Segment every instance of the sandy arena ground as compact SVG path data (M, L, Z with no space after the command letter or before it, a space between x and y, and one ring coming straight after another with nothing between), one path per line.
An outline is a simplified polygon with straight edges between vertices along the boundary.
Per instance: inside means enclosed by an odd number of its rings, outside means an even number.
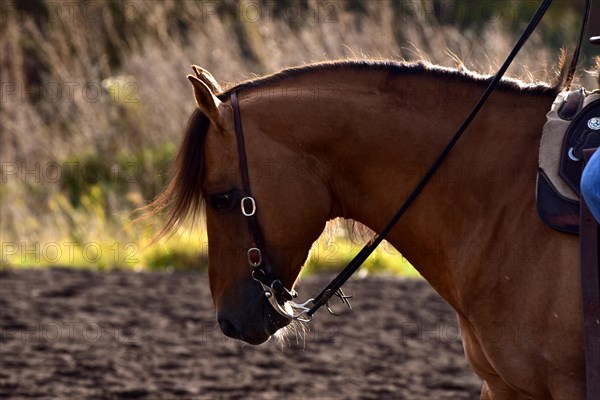
M346 287L346 292L355 294L352 312L340 317L333 317L323 310L311 324L311 330L298 340L292 337L283 345L274 340L257 347L226 339L216 325L206 274L189 273L138 273L118 271L104 273L82 270L48 269L44 270L4 270L0 275L0 398L119 399L472 399L479 398L480 381L467 366L454 314L425 281L376 277L353 280ZM303 280L299 290L302 298L317 292L331 277L315 276Z

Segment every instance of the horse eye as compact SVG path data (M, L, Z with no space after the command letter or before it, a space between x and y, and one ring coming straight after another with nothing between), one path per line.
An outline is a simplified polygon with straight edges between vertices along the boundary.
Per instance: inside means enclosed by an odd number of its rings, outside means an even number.
M211 195L209 199L210 206L216 211L220 211L224 210L231 209L233 205L233 201L234 197L232 192L226 192L228 193L223 193Z

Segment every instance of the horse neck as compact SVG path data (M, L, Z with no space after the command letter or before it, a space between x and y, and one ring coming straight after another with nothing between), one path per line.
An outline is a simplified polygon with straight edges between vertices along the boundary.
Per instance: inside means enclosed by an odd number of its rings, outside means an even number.
M286 142L318 160L321 171L319 176L326 180L332 194L334 215L359 221L376 231L381 230L413 189L482 93L485 85L436 77L405 75L400 83L386 81L383 87L375 77L363 78L357 75L318 85L298 82L293 86L297 97L292 102L270 92L272 105L276 105L281 124L271 121L275 139ZM452 305L458 306L462 284L472 286L476 275L486 273L489 281L490 269L501 270L495 263L519 261L533 244L530 237L544 238L547 245L553 238L538 220L534 204L538 146L546 113L554 96L522 93L515 89L500 91L493 95L428 186L387 238ZM288 121L297 121L292 127Z

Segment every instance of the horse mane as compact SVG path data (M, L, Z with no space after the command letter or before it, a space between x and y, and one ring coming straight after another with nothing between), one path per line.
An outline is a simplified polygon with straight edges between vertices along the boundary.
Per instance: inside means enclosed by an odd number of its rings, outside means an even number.
M155 240L174 230L187 220L196 221L203 207L203 199L201 185L203 177L204 153L204 141L210 125L209 119L196 109L190 117L171 172L171 179L165 189L152 201L146 206L138 210L143 212L142 219L167 209L168 213L163 227L155 237ZM423 61L417 62L376 61L362 60L345 60L324 62L297 67L288 68L274 74L242 82L216 95L220 100L226 101L233 92L279 84L283 79L298 78L318 72L367 71L381 71L392 75L415 74L420 75L433 74L441 78L485 85L492 77L477 74L473 72L437 66ZM556 85L540 84L526 84L516 79L504 78L497 89L543 96L556 96L560 89L562 78L562 71ZM346 221L346 231L352 236L361 238L368 231L352 221Z
M204 141L210 125L210 120L196 108L189 119L175 161L171 168L171 178L166 188L152 201L146 206L140 209L144 214L141 218L157 214L165 209L168 209L166 221L159 232L154 238L155 240L173 231L189 218L193 223L200 214L203 206L203 199L201 186L204 173Z
M227 100L233 91L241 91L261 88L278 84L285 79L301 78L311 74L325 72L342 72L346 71L363 72L381 71L392 76L398 76L411 74L416 75L432 75L448 80L460 81L466 83L477 83L484 86L491 80L492 76L480 74L463 68L459 69L440 66L424 61L411 62L386 60L350 60L327 61L296 67L287 68L272 74L243 81L228 88L217 96L222 100ZM504 77L496 89L544 96L558 94L563 83L564 66L561 59L561 70L553 84L543 83L526 83L516 78Z

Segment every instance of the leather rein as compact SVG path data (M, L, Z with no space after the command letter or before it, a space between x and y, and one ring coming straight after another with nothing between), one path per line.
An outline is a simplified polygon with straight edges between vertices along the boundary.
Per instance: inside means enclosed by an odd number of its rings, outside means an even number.
M248 265L252 268L251 277L262 286L264 296L278 313L290 319L308 323L316 311L324 306L335 315L329 306L329 301L334 295L340 298L347 307L352 309L347 297L340 288L359 268L391 231L406 211L426 186L464 132L470 124L498 84L513 60L540 21L553 0L543 0L539 7L503 64L493 78L477 103L405 202L379 234L375 234L372 238L337 276L317 296L302 303L292 301L297 297L297 293L284 287L282 281L272 276L274 272L265 249L265 244L256 218L257 204L251 194L242 123L237 91L233 91L230 96L233 114L242 185L243 197L241 201L241 212L247 218L250 235L250 246L246 253ZM586 0L586 7L580 37L567 72L565 87L570 87L575 71L582 41L589 14L591 0Z

